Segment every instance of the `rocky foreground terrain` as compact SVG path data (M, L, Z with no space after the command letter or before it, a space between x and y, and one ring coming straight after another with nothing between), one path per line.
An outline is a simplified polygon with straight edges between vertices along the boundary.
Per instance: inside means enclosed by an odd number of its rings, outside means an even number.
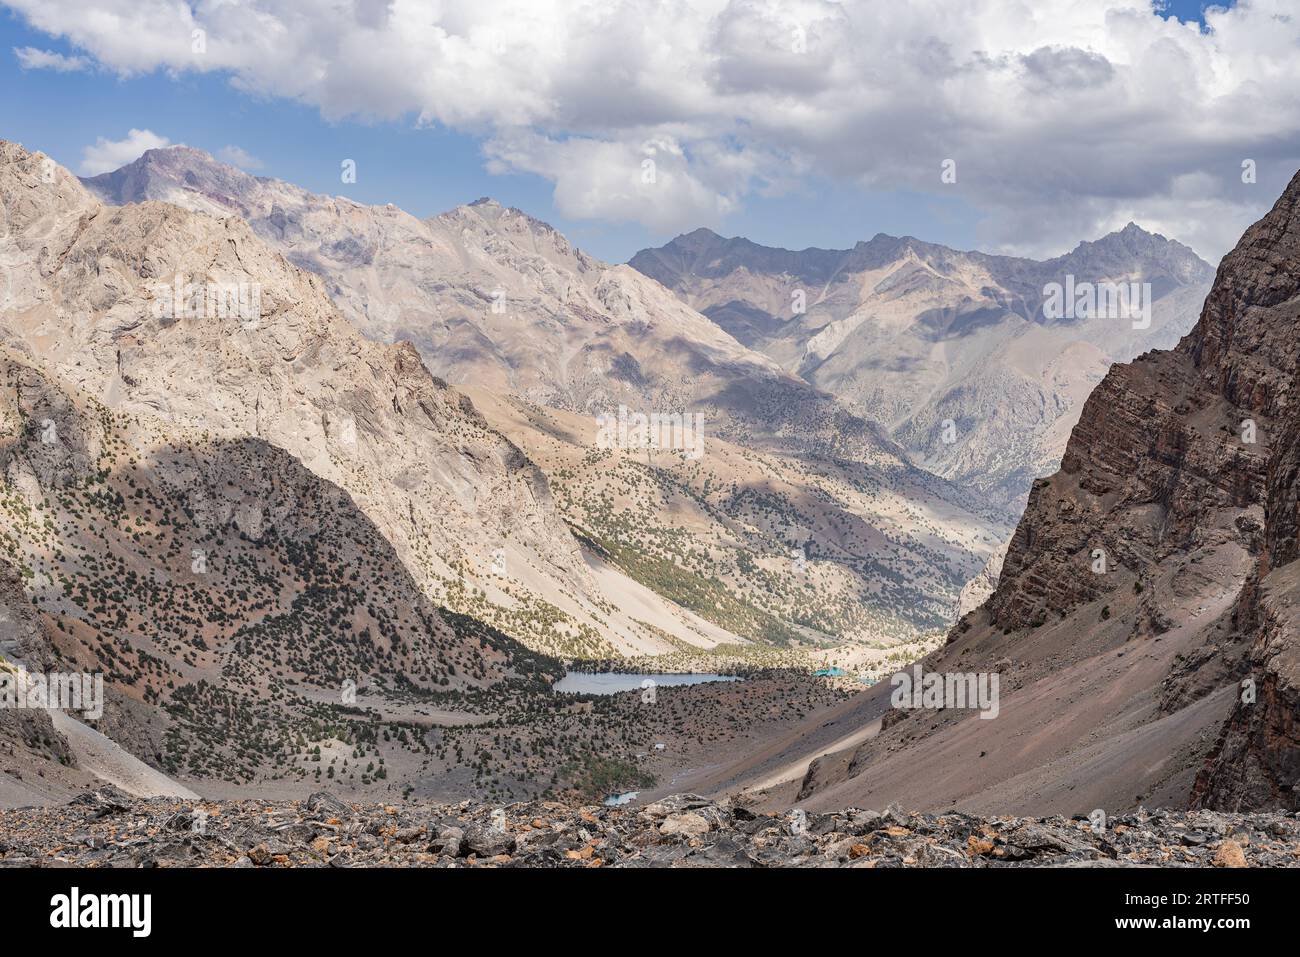
M553 802L527 802L496 808L480 804L350 805L322 791L301 802L233 802L216 804L166 799L136 800L111 787L93 791L62 807L0 811L0 866L226 867L475 866L576 867L990 867L1013 866L1084 867L1272 867L1300 866L1300 815L1277 812L1244 814L1139 810L1112 820L1098 832L1083 818L976 817L960 813L914 814L892 805L882 812L856 809L833 813L760 814L738 803L720 803L689 794L672 796L640 808L576 807Z

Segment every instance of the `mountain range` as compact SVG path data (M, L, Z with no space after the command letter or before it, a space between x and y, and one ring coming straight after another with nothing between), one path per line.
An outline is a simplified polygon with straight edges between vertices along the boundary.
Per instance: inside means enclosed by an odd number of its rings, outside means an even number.
M293 788L345 767L350 786L539 795L548 786L614 787L639 780L638 760L780 801L827 807L884 800L992 810L1194 802L1237 807L1292 803L1294 665L1288 620L1294 468L1289 459L1297 183L1213 274L1188 248L1132 226L1044 263L879 236L846 251L787 252L697 231L617 266L593 260L544 223L487 199L426 219L249 175L186 146L150 151L121 170L81 181L38 153L0 142L0 431L1 653L13 662L106 671L108 694L97 753L84 723L2 715L4 736L47 781L12 785L19 798L66 793L125 761L154 787ZM746 668L752 677L724 721L700 691L669 716L559 701L550 686L572 662ZM922 716L889 709L885 684L859 692L808 682L809 664L837 661L883 674L946 636L926 668L1001 674L1005 698L998 722L950 711ZM1050 286L1140 286L1150 316L1051 315L1044 302ZM699 422L688 442L610 440L609 423L640 415ZM653 733L681 746L676 760L636 752ZM1250 677L1259 694L1248 707L1235 688Z
M846 250L771 248L701 229L633 257L629 265L658 281L744 343L813 385L832 394L895 440L915 463L995 503L1015 520L1023 509L1031 481L1056 469L1084 400L1113 363L1128 361L1147 350L1173 346L1192 326L1214 271L1188 247L1131 225L1046 262L961 251L907 237L877 236ZM1053 310L1047 290L1055 283L1061 291L1136 284L1149 315L1133 319L1098 308Z
M758 635L780 642L854 639L891 642L941 630L952 619L963 588L1009 535L1012 519L980 498L915 465L893 441L837 399L789 373L630 267L605 264L585 255L547 224L486 199L422 220L392 206L365 206L238 170L188 147L150 150L128 167L84 181L103 202L118 204L157 200L219 217L236 216L289 261L320 276L344 316L372 341L410 341L436 377L532 407L531 419L568 413L559 442L577 454L578 471L547 470L566 520L594 557L741 641ZM622 407L634 413L702 416L704 440L720 454L688 459L664 454L653 461L598 447L595 417ZM528 427L497 403L483 400L478 406L534 460L549 457L557 439L555 426ZM615 646L621 653L670 651L659 638L633 625ZM677 638L701 645L719 640L693 624L668 626Z

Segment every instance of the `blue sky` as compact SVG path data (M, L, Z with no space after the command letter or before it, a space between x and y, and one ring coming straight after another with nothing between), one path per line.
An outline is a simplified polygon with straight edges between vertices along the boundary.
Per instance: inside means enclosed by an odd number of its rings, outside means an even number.
M99 138L119 141L136 128L216 153L237 146L261 162L252 172L370 203L392 202L422 217L488 195L554 224L582 248L608 261L624 261L636 251L700 224L770 245L845 247L880 232L913 235L954 246L1040 254L1059 252L1132 218L1190 243L1212 259L1230 239L1197 235L1194 215L1179 219L1179 191L1205 171L1174 166L1153 172L1149 196L1131 168L1117 173L1115 188L1081 166L1086 195L1076 196L1051 169L960 190L934 186L929 167L950 150L969 162L948 139L963 117L956 113L925 129L925 100L904 125L883 109L852 130L800 129L754 132L763 123L763 111L732 123L729 116L699 119L687 105L681 115L609 124L609 105L553 94L541 116L503 131L510 98L474 92L488 102L463 121L442 122L436 117L458 112L425 90L410 94L435 117L420 124L411 109L395 117L350 118L329 99L338 92L294 89L293 78L261 76L244 66L200 72L176 68L166 55L125 66L111 38L87 33L79 23L44 19L45 31L28 26L28 14L0 12L0 135L44 151L79 173L85 149ZM607 201L565 178L580 160L566 150L578 143L632 144L663 135L682 145L681 178L671 216L651 199L646 208ZM1231 220L1232 236L1262 208L1265 192L1288 175L1280 162L1256 195L1234 191L1236 145L1204 161L1229 182L1216 199L1232 211L1204 209L1196 216ZM13 49L27 47L90 58L91 68L67 72L21 68ZM926 173L893 178L874 161L894 145ZM1053 75L1085 75L1096 63L1091 42L1087 54L1052 67ZM1163 12L1186 21L1201 18L1206 3L1173 0ZM340 182L339 163L349 157L357 162L357 183ZM976 152L974 161L999 170L1020 161L1000 159ZM1027 155L1023 140L991 145L1012 157ZM1297 137L1288 136L1270 148L1286 156ZM960 135L979 141L985 133L974 123ZM775 110L798 99L778 89ZM489 159L505 152L513 159L490 170ZM527 65L512 81L521 88L528 83ZM1045 39L1038 49L1065 50L1059 42ZM1020 182L1034 175L1046 181L1040 188ZM919 143L936 151L916 161ZM572 84L552 78L555 90L572 89ZM675 94L665 81L660 103ZM1113 144L1107 156L1121 155L1124 147Z

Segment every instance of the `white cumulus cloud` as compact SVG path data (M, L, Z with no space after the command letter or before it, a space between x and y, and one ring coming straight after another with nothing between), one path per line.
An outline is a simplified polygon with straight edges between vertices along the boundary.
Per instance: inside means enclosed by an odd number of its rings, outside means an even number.
M486 145L492 171L520 170L539 174L555 182L555 206L568 217L641 221L653 229L667 231L700 225L718 225L736 202L729 192L739 192L740 179L733 190L718 190L702 181L678 142L667 136L652 137L639 143L581 138L550 140L524 133L511 133L497 136Z
M76 72L89 69L92 61L82 56L67 56L54 51L44 50L33 47L21 47L13 50L22 70L48 69L58 72Z
M148 150L170 146L169 139L146 129L142 130L131 128L125 138L115 141L100 136L94 144L84 147L80 170L83 176L93 176L114 170L135 160Z

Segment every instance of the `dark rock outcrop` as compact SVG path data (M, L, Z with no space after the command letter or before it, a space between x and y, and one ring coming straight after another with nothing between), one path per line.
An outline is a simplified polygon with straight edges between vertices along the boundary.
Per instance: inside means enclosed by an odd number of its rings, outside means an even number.
M1248 655L1249 674L1218 742L1195 785L1194 803L1219 808L1300 807L1300 617L1294 607L1300 590L1300 441L1300 410L1295 402L1297 367L1300 345L1295 334L1300 312L1300 176L1296 177L1268 215L1247 232L1238 247L1226 258L1200 324L1190 338L1189 348L1209 380L1227 399L1270 421L1275 434L1266 472L1264 542L1258 563L1259 587L1242 594L1242 614L1255 628Z

